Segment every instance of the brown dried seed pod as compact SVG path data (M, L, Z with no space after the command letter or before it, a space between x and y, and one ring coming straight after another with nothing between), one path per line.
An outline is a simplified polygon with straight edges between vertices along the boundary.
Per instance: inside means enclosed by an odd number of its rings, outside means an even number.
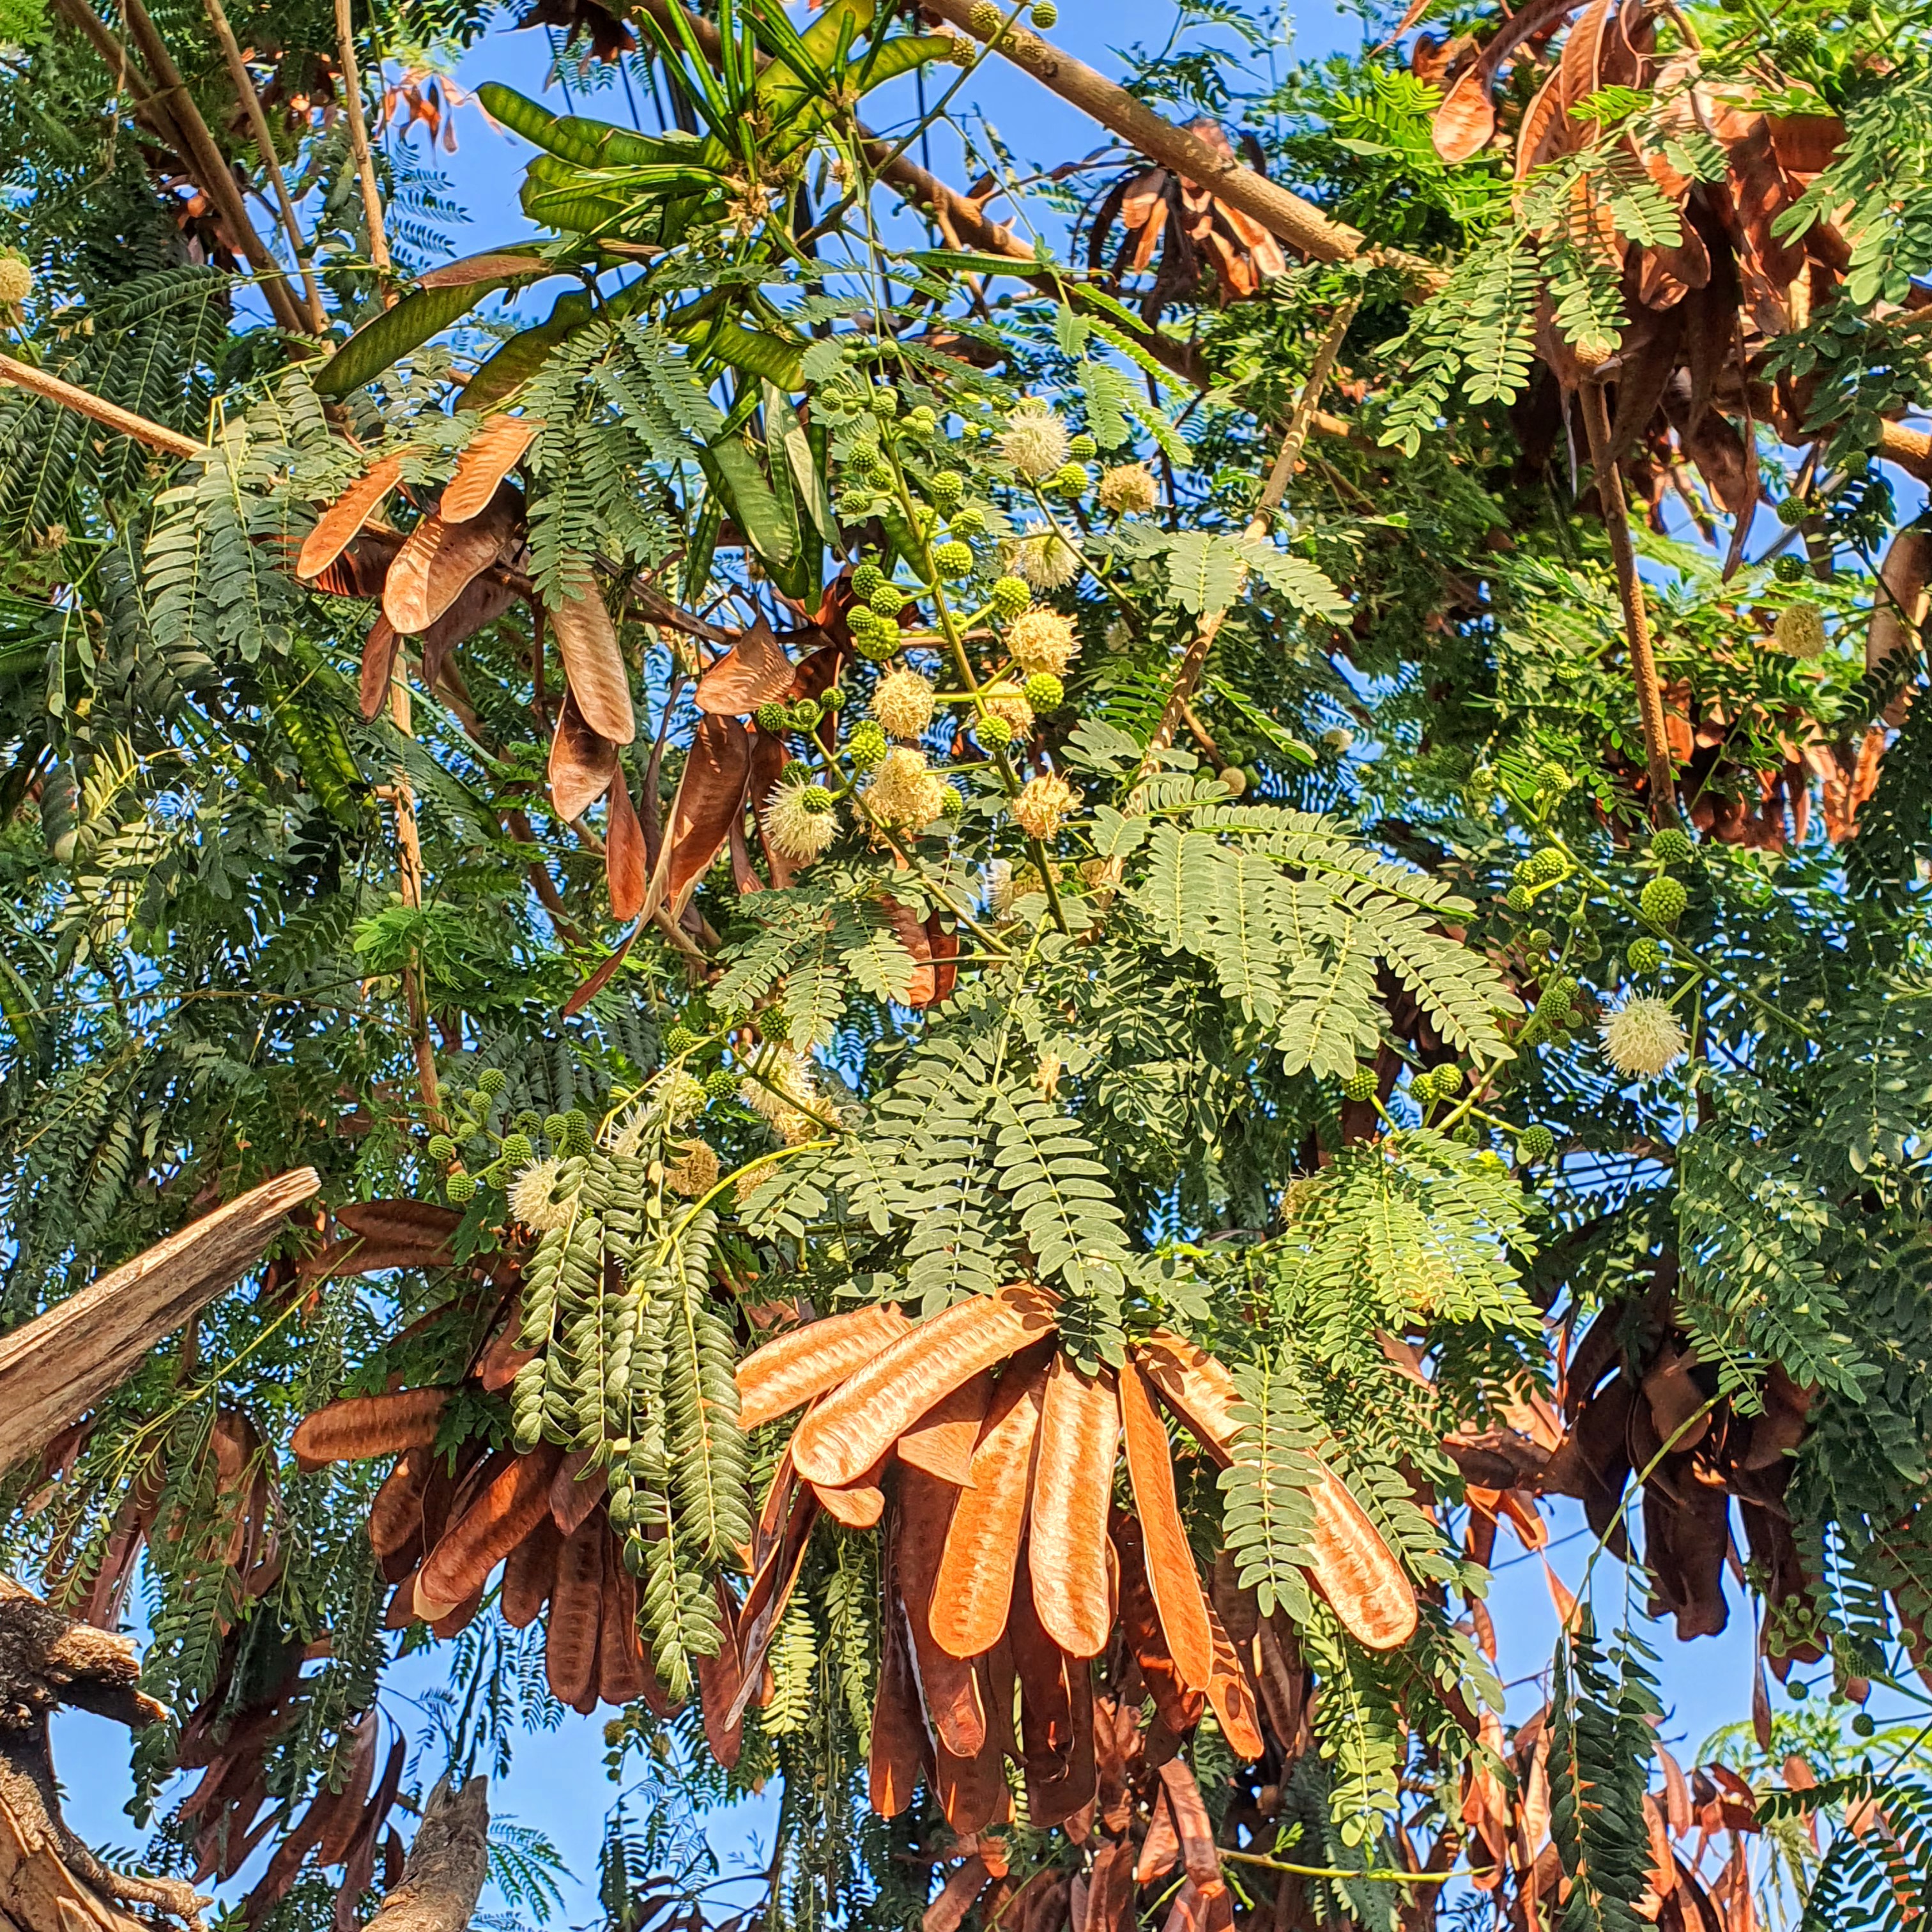
M550 1690L560 1702L575 1707L589 1691L593 1695L602 1603L604 1546L607 1531L602 1517L587 1518L560 1546L547 1636L546 1665Z
M1118 1398L1112 1371L1086 1377L1064 1356L1055 1356L1048 1372L1034 1469L1029 1540L1034 1600L1042 1626L1060 1648L1076 1657L1096 1656L1106 1647L1113 1620L1107 1565L1107 1528L1119 1428Z
M1183 1683L1190 1690L1204 1690L1213 1674L1213 1642L1200 1579L1179 1512L1169 1444L1142 1376L1130 1360L1120 1377L1120 1400L1127 1463L1136 1508L1144 1532L1148 1578L1167 1642Z
M497 1564L510 1555L548 1512L549 1489L561 1452L546 1444L526 1454L517 1456L470 1503L463 1514L440 1538L423 1565L422 1588L438 1600L460 1601L483 1585Z
M824 1318L790 1330L747 1355L739 1364L735 1374L740 1399L740 1426L748 1430L778 1418L843 1382L908 1331L909 1324L902 1309L889 1303Z
M367 1459L434 1446L448 1393L444 1389L424 1388L340 1400L306 1417L296 1430L291 1444L302 1466L312 1469L335 1461Z

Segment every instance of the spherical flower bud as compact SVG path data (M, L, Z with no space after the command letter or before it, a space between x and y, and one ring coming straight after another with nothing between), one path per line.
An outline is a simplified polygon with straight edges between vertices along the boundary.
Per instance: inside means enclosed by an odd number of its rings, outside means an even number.
M889 421L896 417L899 406L897 394L891 388L875 388L868 396L866 406L872 413L880 418Z
M1801 496L1788 496L1777 505L1776 514L1780 523L1788 527L1795 527L1803 524L1811 513L1811 508Z
M568 1204L554 1200L553 1193L561 1163L554 1158L532 1162L515 1175L507 1191L510 1216L538 1234L565 1227L570 1218Z
M965 538L982 533L985 528L985 514L976 506L966 506L954 512L950 518L948 526L950 535L956 538Z
M937 545L933 553L933 562L940 578L950 580L961 580L971 574L975 561L970 545L963 541L951 540Z
M863 720L854 726L848 742L847 750L855 769L862 771L872 769L886 755L887 745L884 728L874 721Z
M1071 622L1060 613L1048 608L1028 609L1012 621L1006 634L1007 646L1016 661L1027 674L1045 673L1063 678L1079 649L1079 642Z
M1083 463L1092 458L1097 454L1098 443L1092 435L1084 432L1073 436L1070 444L1070 452L1072 458Z
M1556 1141L1553 1132L1546 1126L1534 1125L1526 1129L1516 1143L1515 1154L1520 1164L1528 1166L1549 1158L1555 1151Z
M713 1101L730 1097L736 1090L737 1078L729 1071L721 1068L714 1070L706 1077L703 1084L708 1100Z
M813 730L821 721L824 716L824 708L817 700L808 697L799 699L788 707L787 716L788 723L796 730L802 733Z
M1519 884L1512 884L1504 896L1505 905L1510 910L1521 912L1528 911L1534 903L1528 888Z
M1038 480L1054 476L1068 460L1070 440L1064 424L1045 405L1031 403L1022 405L1009 418L999 440L1001 456L1024 476Z
M665 1168L664 1184L671 1191L686 1198L696 1198L708 1193L720 1178L720 1162L716 1152L700 1138L683 1142L680 1158Z
M1378 1089L1378 1076L1374 1068L1358 1064L1345 1077L1342 1091L1348 1100L1356 1103L1366 1103L1376 1099Z
M545 1138L554 1144L562 1144L569 1134L570 1122L568 1114L560 1112L554 1112L545 1117L543 1124L543 1132Z
M968 23L973 32L983 38L988 37L998 32L1006 19L1003 11L994 0L976 0L969 10Z
M1071 500L1084 494L1089 480L1084 465L1070 461L1056 471L1047 487L1054 493Z
M1694 853L1694 844L1688 834L1678 826L1666 826L1658 830L1652 837L1649 848L1652 856L1663 865L1682 864L1691 859Z
M964 479L958 471L940 470L934 472L928 480L927 487L932 502L944 508L957 503L964 493Z
M946 783L942 785L940 797L940 816L947 819L957 819L965 809L966 800L963 790L956 784Z
M896 617L907 601L904 593L897 586L883 581L866 599L869 608L876 616L889 620Z
M855 443L845 460L846 470L851 480L862 483L873 476L881 466L880 454L877 445L868 442Z
M1641 938L1630 942L1626 950L1626 962L1634 972L1653 974L1662 970L1665 956L1661 944L1654 938Z
M1158 488L1154 476L1144 464L1130 463L1108 468L1102 474L1096 492L1096 502L1103 511L1114 515L1150 514L1158 503Z
M507 1076L500 1068L487 1068L478 1076L477 1086L479 1090L487 1096L494 1099L502 1093L508 1084Z
M1013 818L1030 836L1042 841L1055 835L1067 818L1081 802L1079 792L1057 773L1047 773L1030 780L1011 804Z
M1246 772L1240 766L1231 765L1221 769L1216 775L1219 782L1228 791L1232 796L1238 797L1244 795L1249 784Z
M978 696L982 717L1004 720L1011 731L1009 742L1024 741L1031 735L1035 723L1034 710L1022 692L1009 685L997 685L985 688Z
M896 626L878 621L875 628L862 636L855 634L855 640L860 655L870 662L884 662L892 658L900 648L900 632Z
M815 782L806 784L802 789L800 802L803 809L814 814L830 813L834 809L835 800L833 793L824 784Z
M1660 876L1646 882L1640 896L1640 914L1646 923L1664 930L1673 928L1688 906L1688 892L1679 881L1667 876Z
M1024 579L1014 575L1004 575L997 579L992 587L989 598L998 615L1011 620L1026 611L1032 602L1032 590Z
M1535 1008L1538 1016L1553 1028L1567 1019L1574 1005L1579 982L1568 976L1558 976L1545 984Z
M1055 590L1071 584L1080 574L1082 566L1078 554L1056 529L1034 524L1023 538L1010 547L1011 568L1036 590Z
M0 307L13 307L25 301L33 289L34 278L28 262L15 253L0 252Z
M909 412L904 421L904 428L916 436L928 436L937 429L937 416L930 406L919 405Z
M1686 1053L1688 1040L1671 1006L1661 998L1640 994L1628 999L1603 1021L1600 1030L1605 1054L1622 1074L1648 1078L1661 1074Z
M860 564L854 571L851 580L852 588L855 596L861 600L868 599L872 593L886 581L886 574L875 562L867 561Z
M934 690L928 680L915 671L903 669L891 672L881 680L873 695L871 708L880 725L890 736L916 740L931 723L934 708Z
M1546 848L1534 854L1528 862L1533 882L1540 884L1556 883L1566 877L1570 868L1570 862L1567 855L1558 848Z
M566 1150L571 1155L580 1156L588 1154L594 1146L591 1125L587 1113L583 1108L572 1108L565 1117L566 1126L563 1138Z
M428 1142L426 1151L429 1159L440 1165L446 1166L454 1159L457 1150L454 1139L448 1134L439 1132L430 1136Z
M979 51L974 41L964 35L953 35L948 38L948 44L940 58L963 69L974 65Z
M1030 10L1030 18L1034 25L1042 30L1049 30L1057 23L1058 12L1055 0L1037 0Z
M1011 742L1014 734L1011 724L1004 717L989 712L976 719L974 730L980 741L990 749L1003 747Z
M1548 760L1539 766L1537 776L1539 790L1554 794L1560 794L1568 790L1571 782L1571 776L1568 768L1556 760Z
M1439 1097L1432 1073L1426 1069L1414 1073L1409 1084L1410 1098L1420 1107L1426 1109Z
M699 1043L699 1036L689 1028L681 1023L670 1028L664 1036L664 1049L668 1056L676 1058L688 1052Z
M478 1192L478 1184L472 1175L460 1172L449 1176L445 1190L446 1197L452 1205L465 1206L474 1199Z
M1773 575L1778 581L1790 584L1802 580L1810 572L1808 559L1800 554L1788 551L1779 554L1773 562Z
M1022 689L1027 703L1036 713L1049 713L1059 710L1065 700L1064 683L1060 677L1049 671L1038 671L1028 675Z
M1774 640L1778 649L1795 658L1809 661L1820 657L1826 648L1826 640L1822 611L1815 602L1799 600L1788 605L1778 614L1774 631Z
M819 701L824 712L828 714L835 713L842 709L847 700L847 694L839 685L830 685L820 696Z
M767 796L764 815L764 830L775 850L794 863L808 864L820 855L837 836L839 823L827 795L825 809L814 809L805 796L808 790L817 788L804 782L782 778Z
M759 730L770 735L776 735L783 732L788 727L788 710L786 705L776 702L767 702L758 706L754 713L754 721Z
M534 1157L534 1146L528 1132L517 1130L506 1138L501 1150L501 1157L506 1166L513 1170L526 1166Z
M1440 1098L1452 1098L1460 1091L1464 1083L1464 1076L1460 1066L1445 1063L1433 1070L1431 1078L1435 1092Z

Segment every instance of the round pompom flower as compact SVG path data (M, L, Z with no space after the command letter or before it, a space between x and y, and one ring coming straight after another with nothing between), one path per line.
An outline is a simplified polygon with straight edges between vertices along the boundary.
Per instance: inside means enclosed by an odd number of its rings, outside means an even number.
M668 1074L660 1088L658 1097L665 1120L674 1126L692 1118L703 1108L706 1098L701 1080L680 1067Z
M1006 684L987 687L978 695L982 718L999 718L1008 726L1010 735L1004 742L1024 742L1033 732L1035 720L1034 708L1022 692Z
M1024 612L1011 623L1006 639L1013 658L1027 674L1046 673L1064 679L1069 664L1079 651L1079 642L1070 620L1059 612L1047 608L1037 608Z
M721 1170L718 1156L703 1139L695 1138L682 1144L681 1158L665 1169L665 1184L674 1192L686 1198L695 1198L708 1193L718 1182Z
M838 823L836 812L814 810L805 794L814 788L802 779L788 781L782 778L767 797L764 817L764 830L773 848L786 859L800 864L808 863L821 854L838 835Z
M1036 479L1054 476L1070 460L1070 438L1064 424L1050 410L1036 404L1022 406L1010 417L1000 438L1000 453L1022 476Z
M934 709L934 687L919 673L906 668L890 671L878 685L872 700L872 711L880 724L891 737L908 740L919 739L931 722Z
M1158 488L1154 478L1144 464L1132 463L1112 466L1104 471L1096 487L1096 500L1102 510L1112 514L1150 514L1158 504Z
M512 1217L539 1234L563 1227L570 1219L568 1204L552 1198L561 1162L553 1157L535 1161L516 1175L508 1190L508 1204Z
M1035 590L1052 590L1064 587L1078 578L1082 567L1078 554L1056 529L1036 523L1029 527L1024 536L1009 547L1010 567Z
M1824 652L1826 640L1822 610L1816 603L1801 600L1787 605L1778 616L1773 634L1778 649L1799 660L1815 659Z
M0 252L0 307L12 307L25 301L32 291L34 280L28 262L19 255Z
M1672 1008L1666 1001L1653 996L1640 995L1628 998L1602 1022L1600 1029L1605 1054L1621 1073L1647 1078L1662 1073L1684 1054L1688 1048L1688 1039Z
M1030 837L1042 840L1054 836L1080 802L1080 794L1058 773L1047 773L1030 780L1012 803L1012 812L1016 820Z
M929 772L923 752L908 747L898 747L887 752L862 795L868 809L886 824L917 828L927 825L941 814L944 785Z

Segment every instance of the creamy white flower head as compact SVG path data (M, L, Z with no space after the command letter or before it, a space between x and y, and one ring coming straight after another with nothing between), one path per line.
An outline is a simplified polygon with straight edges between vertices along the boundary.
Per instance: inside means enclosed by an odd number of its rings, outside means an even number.
M1082 567L1078 554L1055 528L1036 522L1030 525L1022 538L1008 546L1009 563L1012 571L1036 590L1052 590L1065 586L1079 576Z
M1000 454L1023 475L1034 479L1049 476L1060 469L1070 458L1070 440L1068 431L1058 416L1043 404L1031 403L1022 405L1009 418L999 440Z
M17 255L0 252L0 307L10 307L24 302L32 292L34 280L29 263Z
M1035 607L1016 618L1008 628L1006 640L1012 656L1027 674L1044 672L1062 677L1080 647L1071 622L1060 612L1046 607Z
M544 1232L565 1226L570 1218L568 1203L556 1202L552 1198L561 1162L555 1158L536 1160L523 1169L511 1182L506 1197L512 1216L535 1232Z
M686 1070L680 1068L673 1070L664 1078L658 1092L658 1103L667 1124L676 1126L694 1117L704 1108L706 1098L702 1082Z
M652 1117L652 1110L648 1104L641 1103L632 1108L615 1128L609 1143L610 1152L620 1157L630 1157L638 1154Z
M790 1046L778 1046L761 1052L755 1062L757 1078L748 1074L740 1083L740 1094L747 1106L774 1124L781 1117L814 1104L818 1096L810 1064Z
M1044 840L1057 832L1064 820L1080 803L1080 794L1059 774L1049 772L1030 780L1012 803L1014 819L1032 837Z
M1814 660L1822 654L1827 644L1822 613L1817 604L1806 600L1792 602L1778 614L1773 634L1778 649L1799 660Z
M665 1184L674 1192L687 1198L696 1198L707 1193L717 1184L721 1171L718 1156L703 1139L697 1138L681 1144L679 1160L666 1168Z
M764 816L764 830L773 848L782 856L798 864L808 863L820 855L836 837L840 826L836 809L815 812L809 808L805 796L811 783L800 766L798 778L782 778L767 797Z
M1102 473L1096 488L1096 500L1102 509L1113 514L1148 514L1158 505L1158 490L1154 478L1144 464L1133 463L1108 468Z
M1633 995L1605 1018L1599 1030L1606 1055L1620 1072L1632 1076L1649 1077L1662 1073L1684 1054L1690 1043L1674 1010L1666 1000L1652 995Z
M983 688L978 700L985 715L1003 719L1010 728L1013 742L1023 743L1034 732L1035 721L1034 708L1023 692L1010 685L996 685Z
M946 787L928 770L923 753L910 747L898 747L889 752L877 768L862 796L868 809L888 825L922 828L942 814Z
M1011 862L1003 858L990 860L984 868L986 902L995 916L1003 918L1010 913L1014 893L1014 873Z
M881 679L874 693L870 709L880 727L892 738L916 740L930 724L934 710L934 689L930 682L917 672L904 668L892 670Z

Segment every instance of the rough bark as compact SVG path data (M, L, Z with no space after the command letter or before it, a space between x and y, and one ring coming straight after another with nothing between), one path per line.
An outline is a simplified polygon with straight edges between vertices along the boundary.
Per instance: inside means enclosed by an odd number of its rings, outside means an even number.
M200 1307L235 1282L259 1260L291 1209L316 1191L320 1180L314 1169L304 1168L285 1174L226 1204L0 1339L0 1469L40 1449L62 1429L76 1420L133 1370L145 1354Z
M144 1922L121 1909L131 1905L159 1911L200 1932L202 1910L211 1902L183 1882L118 1873L106 1867L68 1830L62 1816L48 1736L50 1714L61 1706L83 1709L137 1730L165 1716L164 1708L138 1690L139 1662L128 1640L64 1617L16 1582L0 1576L0 1922L22 1932L145 1932Z
M388 1894L364 1932L462 1932L468 1926L487 1873L489 1815L487 1778L472 1778L457 1792L445 1777L431 1791L399 1882Z

